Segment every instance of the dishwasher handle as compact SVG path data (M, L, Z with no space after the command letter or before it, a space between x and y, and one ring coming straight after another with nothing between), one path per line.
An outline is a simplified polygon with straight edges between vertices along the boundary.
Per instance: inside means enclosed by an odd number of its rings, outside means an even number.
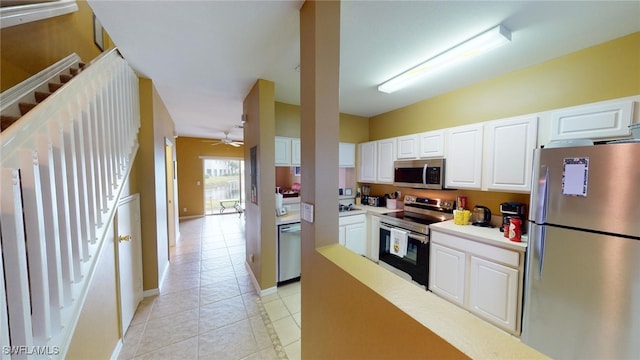
M299 232L301 231L301 227L300 223L295 223L297 224L285 225L281 225L280 228L280 232L283 233L288 233Z

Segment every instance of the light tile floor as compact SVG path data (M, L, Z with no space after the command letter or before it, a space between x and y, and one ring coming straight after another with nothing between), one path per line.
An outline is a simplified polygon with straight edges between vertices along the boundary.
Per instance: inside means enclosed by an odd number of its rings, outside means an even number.
M124 338L119 359L300 359L300 282L278 288L278 293L262 298L256 292L245 264L244 218L234 214L189 219L180 222L181 239L177 245L171 248L171 265L160 295L145 298L139 306Z

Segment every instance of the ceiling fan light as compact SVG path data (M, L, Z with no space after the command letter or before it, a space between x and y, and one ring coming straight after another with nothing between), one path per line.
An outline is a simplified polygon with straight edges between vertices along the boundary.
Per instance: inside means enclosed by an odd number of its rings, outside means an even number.
M511 41L511 33L507 28L500 24L461 43L391 78L378 86L378 91L386 93L391 93L412 84L426 76L453 64L454 64L505 44Z

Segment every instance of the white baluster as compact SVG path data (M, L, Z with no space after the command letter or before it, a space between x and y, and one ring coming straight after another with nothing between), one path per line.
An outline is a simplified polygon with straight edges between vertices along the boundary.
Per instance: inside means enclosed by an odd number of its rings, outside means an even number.
M68 192L67 197L69 205L70 221L70 227L71 231L70 235L72 254L72 261L74 276L77 282L84 276L81 265L82 259L81 239L82 235L80 224L81 218L78 189L78 174L77 169L78 167L76 155L77 153L75 144L74 127L70 119L72 114L65 112L63 121L64 137L64 148L66 161Z
M75 275L73 270L72 259L71 233L69 202L67 196L68 192L67 171L66 159L64 146L64 133L62 127L56 119L52 119L49 125L49 129L53 153L53 172L55 179L56 186L57 210L59 226L60 261L61 265L63 282L63 305L70 305L74 296L71 285L76 281Z
M28 254L28 268L30 285L33 334L35 342L39 344L46 342L51 335L50 304L48 277L48 270L45 238L43 205L38 153L27 149L20 151L19 157L22 185L22 193L26 239Z
M93 140L91 144L92 152L95 184L96 207L98 211L96 220L97 222L97 227L102 227L103 223L102 215L106 206L106 197L102 195L105 194L103 182L100 147L99 123L102 119L100 108L100 98L99 93L92 98L90 112L91 112L90 123L90 130Z
M2 246L5 274L4 272L8 309L9 324L11 331L11 344L15 346L33 346L32 324L29 294L29 290L23 216L21 187L20 180L20 171L16 168L0 168L0 188L0 220L2 224L0 228L2 235Z
M91 238L90 230L94 227L89 216L87 193L87 182L85 158L84 145L84 133L81 108L77 102L70 104L70 108L72 117L71 122L71 126L73 126L73 132L77 165L76 164L77 178L79 214L80 234L78 239L81 247L81 257L83 261L88 261L89 257L89 250L88 245Z
M44 227L46 243L49 287L51 304L51 322L52 329L61 328L60 310L64 303L64 296L60 247L60 233L57 203L58 203L56 191L54 159L52 143L49 136L38 135L37 140L37 150L40 155L40 176L41 180L44 221Z
M83 149L85 157L85 166L87 194L90 228L89 239L92 244L96 242L97 238L96 233L96 228L102 224L98 225L100 215L98 207L96 203L97 198L95 169L94 164L95 159L94 156L92 144L94 140L92 128L93 118L92 106L88 100L84 97L85 104L82 112L83 120L83 126L82 137L84 138Z

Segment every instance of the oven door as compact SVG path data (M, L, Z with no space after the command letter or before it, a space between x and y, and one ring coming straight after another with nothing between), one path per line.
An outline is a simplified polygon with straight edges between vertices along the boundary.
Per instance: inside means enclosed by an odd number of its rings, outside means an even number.
M408 231L407 252L404 257L400 257L390 252L391 240L391 229L396 227L381 222L380 227L379 260L384 262L410 275L414 281L427 287L428 271L428 263L429 251L428 236L403 229L401 230Z

